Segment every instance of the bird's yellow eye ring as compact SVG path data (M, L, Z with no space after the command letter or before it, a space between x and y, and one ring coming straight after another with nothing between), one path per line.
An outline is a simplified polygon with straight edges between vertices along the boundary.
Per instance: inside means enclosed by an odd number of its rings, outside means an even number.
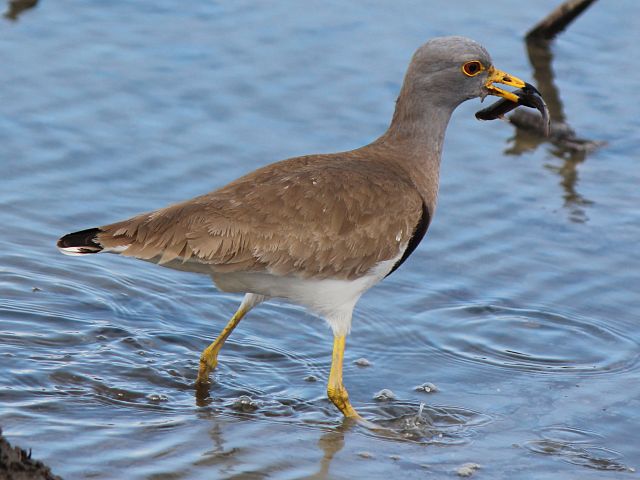
M475 60L473 61L469 61L462 65L462 70L464 74L470 77L476 76L481 73L484 69L484 67L480 61Z

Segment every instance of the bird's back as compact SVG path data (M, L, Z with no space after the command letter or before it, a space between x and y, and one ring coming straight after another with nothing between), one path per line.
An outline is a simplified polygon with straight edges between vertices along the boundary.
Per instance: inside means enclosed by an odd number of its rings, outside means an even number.
M181 269L217 274L248 271L301 277L352 279L363 276L377 264L403 254L424 214L423 200L407 174L394 163L372 156L366 148L343 153L297 157L263 167L215 191L171 206L98 228L92 241L103 249Z

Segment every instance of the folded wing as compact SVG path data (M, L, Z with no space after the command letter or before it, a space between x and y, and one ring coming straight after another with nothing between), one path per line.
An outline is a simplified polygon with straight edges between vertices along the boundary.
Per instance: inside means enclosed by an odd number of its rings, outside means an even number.
M296 274L305 277L357 278L381 261L395 258L406 247L423 215L423 203L414 186L382 164L345 154L301 157L283 161L255 171L214 192L152 212L100 228L95 240L107 250L185 270L223 272L246 271L266 271L279 275Z

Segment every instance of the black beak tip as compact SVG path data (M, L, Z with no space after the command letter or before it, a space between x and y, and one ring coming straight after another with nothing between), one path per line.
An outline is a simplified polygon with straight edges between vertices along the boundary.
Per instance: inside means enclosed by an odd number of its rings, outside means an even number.
M517 103L506 99L501 99L489 106L475 113L476 118L482 120L493 120L501 117L510 111L522 105L531 108L537 109L540 113L542 117L542 129L545 136L549 135L550 122L549 111L539 91L532 84L526 83L524 87L513 92L518 98Z
M533 93L541 97L543 96L540 93L532 84L525 82L525 86L523 90L526 91Z

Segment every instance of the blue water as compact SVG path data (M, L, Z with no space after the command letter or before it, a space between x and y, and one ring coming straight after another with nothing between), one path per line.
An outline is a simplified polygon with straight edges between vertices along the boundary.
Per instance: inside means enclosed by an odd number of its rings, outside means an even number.
M505 122L477 122L478 101L467 102L455 113L447 133L438 211L424 242L402 268L364 296L357 307L345 358L345 382L355 408L389 430L373 431L346 423L325 397L332 338L324 323L297 307L273 302L252 310L224 347L209 398L197 398L193 388L200 351L212 340L236 308L240 297L216 291L207 278L113 256L75 259L58 254L54 242L61 234L118 220L208 191L269 162L296 155L345 150L366 144L386 129L407 62L418 45L436 35L463 34L484 43L499 68L529 80L533 75L522 39L525 32L560 2L545 0L524 6L509 1L307 2L94 2L44 1L18 18L0 22L0 348L0 427L11 442L26 447L64 478L425 478L454 478L461 464L478 463L477 478L631 478L640 464L640 327L640 179L636 65L640 65L640 6L635 1L597 2L553 43L555 81L567 121L580 137L607 144L583 155L521 135ZM396 400L378 401L373 396L386 387ZM434 394L414 389L427 381L438 387ZM353 363L362 357L371 363L367 368Z

